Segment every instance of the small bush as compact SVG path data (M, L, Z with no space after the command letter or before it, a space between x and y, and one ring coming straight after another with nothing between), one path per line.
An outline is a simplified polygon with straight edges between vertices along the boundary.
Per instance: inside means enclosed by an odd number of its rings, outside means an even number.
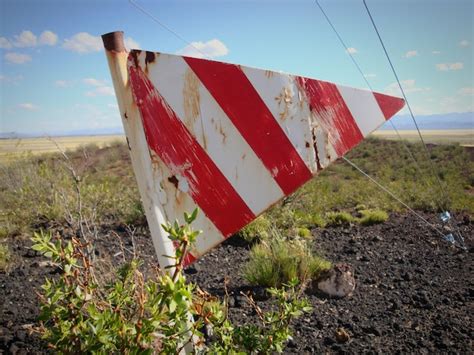
M349 223L354 222L354 217L350 214L346 212L340 211L342 212L328 212L326 215L327 220L327 224L331 226L337 226L351 224Z
M389 217L386 211L375 209L373 210L360 210L359 213L361 214L361 218L358 219L358 222L362 225L367 226L382 223L388 220Z
M251 250L250 255L250 259L244 267L244 276L251 284L269 287L279 287L293 279L298 279L302 283L316 276L322 271L329 269L331 264L322 258L313 254L305 241L297 239L291 241L280 238L274 238L270 240L256 245Z
M247 242L252 243L263 240L267 240L270 234L271 224L269 220L264 216L260 216L251 223L242 229L239 233Z
M176 254L172 257L176 262L169 274L161 273L146 279L140 270L141 263L136 259L121 266L113 279L103 285L96 276L87 245L75 238L67 243L59 238L53 238L50 233L35 233L32 248L53 259L63 270L58 279L46 280L41 297L41 326L39 330L55 352L64 353L177 354L194 339L196 353L222 353L229 354L282 352L286 342L291 338L290 321L311 310L307 300L300 298L297 279L291 280L280 289L271 288L267 291L275 298L275 307L263 312L249 296L248 301L260 318L261 325L247 324L235 326L228 319L227 301L222 304L215 298L185 280L182 270L187 250L192 247L199 233L191 229L190 223L196 219L197 210L190 215L184 213L185 224L181 225L177 222L162 226L176 245ZM205 326L209 326L213 334L211 338L206 339L201 331ZM194 322L190 322L190 316L194 317Z

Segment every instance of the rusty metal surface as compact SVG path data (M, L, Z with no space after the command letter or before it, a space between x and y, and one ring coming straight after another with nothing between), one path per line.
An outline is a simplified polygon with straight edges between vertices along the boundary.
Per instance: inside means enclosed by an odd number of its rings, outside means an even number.
M184 211L190 211L197 207L202 211L194 226L204 231L191 253L189 262L195 259L242 227L280 199L292 192L325 167L359 143L367 135L403 107L403 100L385 95L291 75L205 60L143 51L131 51L127 62L134 102L138 107L147 142L153 180L148 182L157 192L159 206L167 220L180 219Z

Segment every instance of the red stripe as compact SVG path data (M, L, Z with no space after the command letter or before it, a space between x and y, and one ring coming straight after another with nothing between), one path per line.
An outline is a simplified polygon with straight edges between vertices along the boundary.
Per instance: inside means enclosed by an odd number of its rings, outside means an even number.
M324 127L329 130L331 142L338 156L342 156L362 140L363 136L359 128L345 102L335 84L317 80L297 77L298 84L305 93L309 102L311 111L315 112Z
M373 93L375 98L381 109L383 113L386 120L390 118L400 110L404 106L405 102L403 99L382 94L378 93Z
M137 67L132 56L133 51L129 57L129 72L133 95L141 114L146 138L149 146L161 159L173 174L183 176L189 185L189 194L197 204L226 238L253 220L255 216L200 145L154 87L141 68ZM175 175L168 179L177 183Z
M190 265L190 264L194 263L197 259L196 257L189 252L187 252L185 257L183 261L184 266Z
M230 64L186 57L185 60L239 131L250 146L272 175L285 194L290 194L313 176L286 135L282 130L260 96L239 66Z

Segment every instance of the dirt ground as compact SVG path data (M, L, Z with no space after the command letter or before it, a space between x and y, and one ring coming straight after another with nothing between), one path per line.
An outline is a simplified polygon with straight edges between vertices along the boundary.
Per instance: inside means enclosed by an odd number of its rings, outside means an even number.
M473 328L472 317L474 291L473 264L474 224L462 216L457 216L458 225L466 241L468 250L462 251L449 245L427 226L411 215L392 214L386 223L369 227L337 227L313 230L316 249L334 263L345 262L353 265L357 284L353 297L342 299L324 299L311 295L307 295L313 306L313 312L297 320L294 325L294 338L288 344L285 352L298 354L309 353L454 353L465 354L473 352ZM45 259L29 248L31 244L28 240L17 238L11 240L10 249L14 257L13 267L6 273L0 271L0 354L31 354L47 352L46 344L28 330L35 325L39 310L36 292L46 277L53 276L61 271L56 268L42 265ZM232 238L186 270L188 279L213 294L220 296L224 294L223 280L226 276L230 278L230 312L232 320L238 323L256 320L256 316L239 291L252 292L263 309L271 302L262 297L261 289L249 286L241 275L242 266L248 258L249 245L237 238ZM117 262L134 247L147 263L155 262L154 251L145 227L137 231L132 242L130 235L122 226L106 226L102 231L97 247L99 257L106 257L112 264ZM338 343L335 333L340 327L349 335L349 341ZM110 230L122 236L125 249L121 248L118 238ZM56 227L62 234L67 235L67 230ZM425 216L434 222L437 216Z

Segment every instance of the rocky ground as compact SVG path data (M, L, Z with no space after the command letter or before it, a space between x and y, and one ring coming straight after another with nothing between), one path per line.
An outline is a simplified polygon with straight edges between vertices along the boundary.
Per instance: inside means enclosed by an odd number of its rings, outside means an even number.
M458 217L458 225L466 240L467 250L463 251L447 244L432 230L414 216L393 214L387 223L369 227L352 226L313 230L317 250L333 262L345 262L353 265L357 284L354 294L348 299L325 299L311 295L307 295L313 306L313 312L295 321L295 335L288 345L286 353L462 353L473 353L473 333L472 314L474 293L473 264L474 225L466 218ZM38 313L37 291L45 278L56 274L61 271L46 265L43 258L31 250L29 241L17 237L11 240L10 249L14 256L14 264L8 272L0 272L0 353L43 353L47 351L44 343L29 331L35 324ZM230 278L228 289L231 294L230 311L233 321L240 323L255 319L255 314L239 292L253 292L257 299L262 290L249 286L241 275L242 265L247 260L249 246L235 237L210 253L186 270L189 279L211 293L220 296L224 294L223 281L226 276ZM113 230L124 238L123 249L114 234L104 228L98 247L99 256L107 255L109 262L114 263L134 248L149 262L154 261L152 244L144 231L136 231L132 243L131 232L117 225ZM268 306L269 300L260 300L259 305ZM335 332L344 333L349 337L337 337Z

